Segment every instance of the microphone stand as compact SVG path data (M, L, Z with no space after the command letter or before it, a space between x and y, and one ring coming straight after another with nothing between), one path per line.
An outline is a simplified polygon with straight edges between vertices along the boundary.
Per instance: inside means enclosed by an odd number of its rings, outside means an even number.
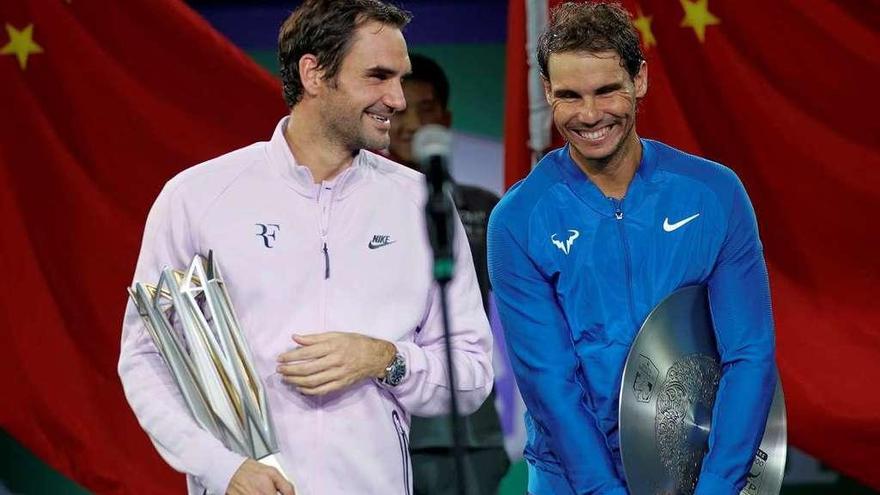
M428 187L428 196L425 207L428 231L434 255L433 275L440 288L440 298L449 384L450 388L451 421L453 440L453 453L455 469L453 474L456 480L457 494L466 495L464 455L461 422L458 412L455 372L453 361L448 310L447 285L451 281L454 268L454 259L453 242L455 234L454 221L454 203L452 197L452 184L442 156L430 156L424 168Z

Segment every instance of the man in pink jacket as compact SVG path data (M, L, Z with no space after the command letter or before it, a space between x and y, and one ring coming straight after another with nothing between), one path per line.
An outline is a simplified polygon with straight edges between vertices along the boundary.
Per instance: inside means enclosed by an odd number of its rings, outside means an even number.
M281 464L302 495L365 494L410 494L412 482L407 444L409 414L428 416L448 413L449 395L438 288L431 278L432 255L424 224L424 177L367 150L386 148L392 115L406 107L400 79L411 69L402 32L410 15L376 0L308 0L282 25L279 48L284 95L291 109L269 140L237 150L184 171L167 183L149 214L134 280L154 283L165 266L186 267L195 253L215 252L265 389L280 450ZM231 451L193 421L166 367L131 303L124 322L119 371L130 406L163 458L174 468L187 474L189 493L269 494L294 492L277 471ZM461 414L477 410L492 388L491 336L482 305L467 240L458 221L455 279L448 285L453 354Z

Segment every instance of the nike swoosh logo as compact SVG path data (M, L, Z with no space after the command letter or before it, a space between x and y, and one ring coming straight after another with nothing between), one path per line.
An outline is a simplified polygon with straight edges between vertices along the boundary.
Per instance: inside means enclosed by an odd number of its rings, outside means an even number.
M664 219L663 228L665 232L671 232L676 230L698 217L701 213L698 213L679 221L672 224L669 223L669 218L667 217Z
M375 243L372 241L368 244L369 249L375 249L383 247L392 244L397 241L392 240L380 243Z

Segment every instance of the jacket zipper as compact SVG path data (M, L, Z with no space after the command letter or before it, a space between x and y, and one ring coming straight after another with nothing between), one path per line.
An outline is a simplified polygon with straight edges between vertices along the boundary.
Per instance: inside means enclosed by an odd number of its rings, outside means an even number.
M409 448L405 430L403 428L400 417L397 411L393 409L392 414L392 419L398 435L398 439L400 448L403 467L403 475L405 491L406 495L410 495L409 464L410 466L409 453Z
M322 245L321 249L324 259L325 266L324 275L325 280L330 279L330 260L327 236L329 225L329 220L333 191L331 187L326 187L322 182L319 186L317 201L319 209L319 229Z
M329 223L333 197L335 187L326 185L322 181L317 187L318 225L321 245L320 249L324 259L324 281L321 285L321 300L320 304L321 326L321 331L327 331L326 325L327 295L330 272L330 260L328 242ZM323 411L324 397L318 397L318 407L316 411L316 431L323 433L324 429L324 416ZM324 458L322 451L323 445L318 440L313 448L318 459ZM323 492L323 480L317 480L318 494Z
M329 254L327 244L325 239L323 245L323 249L322 249L324 257L325 263L325 270L324 279L326 280L330 278L330 274Z
M631 260L625 229L623 224L624 214L622 207L622 201L615 198L609 198L613 204L614 210L614 214L620 235L621 244L623 249L624 257L624 264L627 288L628 306L630 317L636 331L638 330L639 326L635 318L633 290Z

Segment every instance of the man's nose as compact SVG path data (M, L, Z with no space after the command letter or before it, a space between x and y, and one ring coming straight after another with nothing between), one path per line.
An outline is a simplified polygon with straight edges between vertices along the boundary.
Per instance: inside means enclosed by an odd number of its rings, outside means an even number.
M402 86L400 81L396 80L390 82L390 86L383 99L383 103L396 112L402 112L406 109L407 105L404 95Z
M603 113L598 106L595 98L591 96L588 96L583 99L583 102L579 110L578 115L580 119L584 124L591 125L597 124L601 121Z

